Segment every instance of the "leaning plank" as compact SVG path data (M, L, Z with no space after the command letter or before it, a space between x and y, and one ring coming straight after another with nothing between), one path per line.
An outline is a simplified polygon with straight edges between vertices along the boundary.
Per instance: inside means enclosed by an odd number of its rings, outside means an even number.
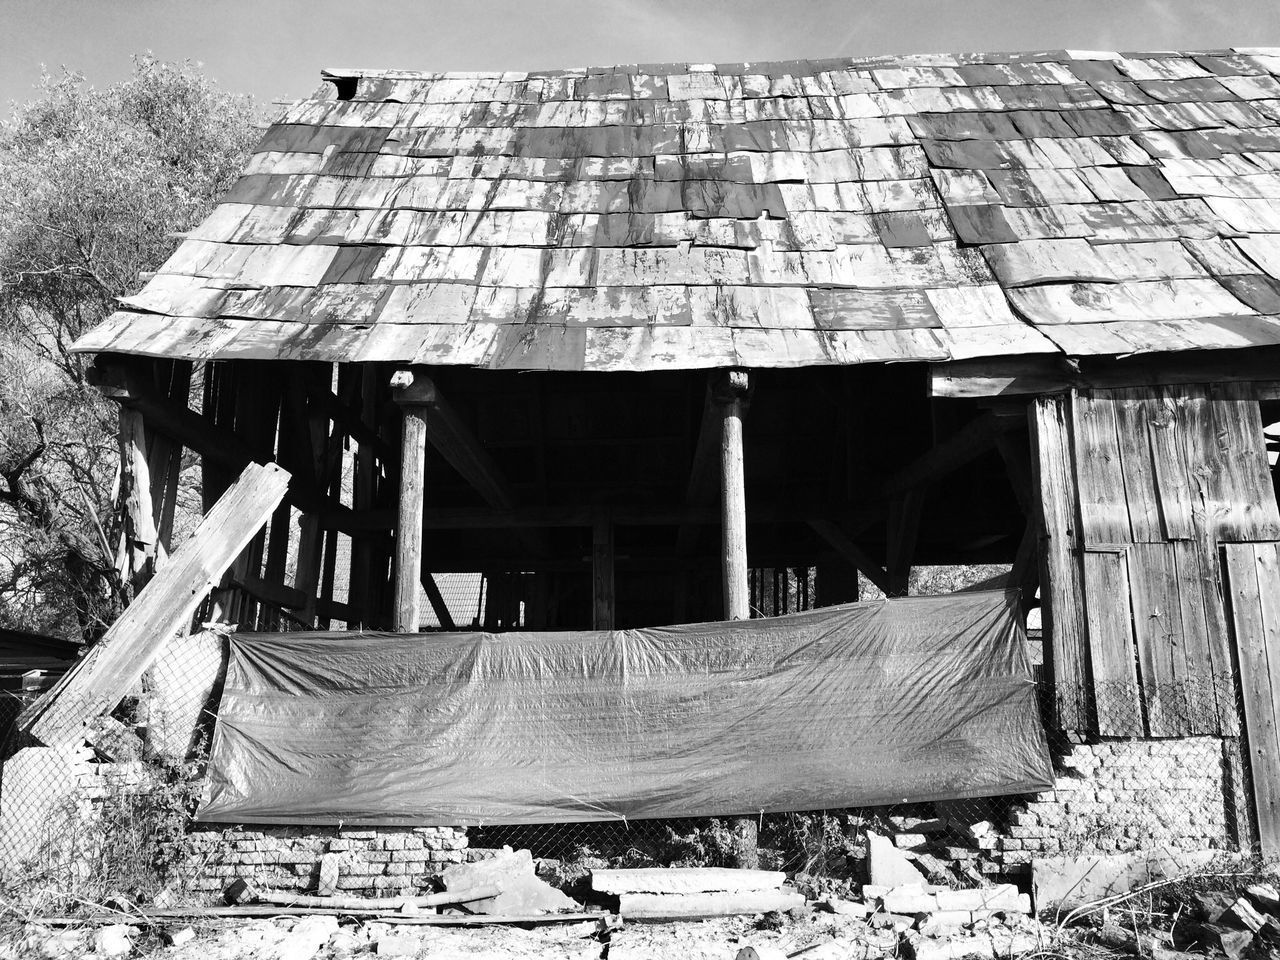
M18 721L19 729L48 745L67 744L80 738L85 721L113 709L148 669L166 640L188 625L200 603L258 531L285 495L290 475L277 465L250 464L207 514L189 539L184 542L91 651L50 693L23 712Z
M785 911L804 906L804 896L797 892L788 890L757 890L735 892L674 894L624 893L619 896L619 914L626 919L658 919L688 917L710 917Z
M1236 648L1239 662L1259 840L1263 857L1271 860L1280 854L1280 727L1277 723L1277 691L1280 687L1280 566L1277 562L1277 545L1273 543L1253 544L1224 544Z
M592 889L599 892L614 894L646 893L673 894L756 891L780 888L785 880L785 873L777 871L720 868L643 868L639 869L605 869L592 871Z

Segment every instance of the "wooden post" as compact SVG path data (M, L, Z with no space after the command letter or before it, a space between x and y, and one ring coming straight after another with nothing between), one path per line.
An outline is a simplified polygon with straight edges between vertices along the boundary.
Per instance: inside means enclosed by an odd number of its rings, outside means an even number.
M614 630L615 621L614 530L612 522L606 514L601 513L596 516L593 525L592 574L593 588L593 630Z
M722 543L722 575L725 619L750 619L743 434L743 404L749 384L746 370L729 370L716 383L715 397L720 413L720 424ZM751 817L733 818L731 829L734 837L733 865L741 869L756 869L759 865L757 820Z
M746 532L746 510L742 414L744 396L749 385L746 371L733 370L727 372L717 384L716 397L721 416L721 491L723 595L726 619L746 619L750 618Z
M416 632L419 628L419 593L421 584L427 428L424 410L420 404L406 403L397 395L403 413L398 517L395 542L395 579L393 625L397 632ZM401 371L393 377L392 386L401 391L412 384L412 373Z
M121 572L131 581L135 594L148 582L154 572L158 537L154 521L150 471L147 455L147 436L142 414L134 410L121 407L119 414L119 436L122 482L121 487L125 518L123 559L124 567Z

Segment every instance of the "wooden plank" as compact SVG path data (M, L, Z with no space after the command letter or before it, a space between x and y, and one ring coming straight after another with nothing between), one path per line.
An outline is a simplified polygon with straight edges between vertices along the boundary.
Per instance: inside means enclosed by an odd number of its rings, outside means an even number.
M1124 497L1128 510L1132 541L1144 543L1157 543L1165 539L1148 426L1153 400L1151 388L1123 388L1109 392L1115 411Z
M1228 383L1212 385L1209 397L1209 408L1212 424L1210 455L1216 481L1214 495L1218 503L1217 537L1223 540L1280 540L1280 518L1267 454L1259 405L1246 386Z
M1086 550L1083 555L1084 594L1098 733L1104 736L1141 737L1144 733L1140 704L1130 605L1130 585L1123 552L1109 550Z
M402 407L403 414L398 511L395 544L394 630L401 632L417 632L419 628L419 594L422 568L423 522L427 429L423 410L414 404Z
M1159 389L1149 403L1146 426L1153 467L1161 534L1166 540L1186 540L1194 535L1192 520L1192 488L1182 455L1181 432L1185 428L1182 391Z
M1134 635L1137 646L1149 733L1153 737L1187 736L1192 732L1182 683L1187 675L1183 651L1182 604L1173 543L1140 543L1133 544L1125 555L1131 594Z
M722 580L725 619L750 619L750 601L748 585L748 559L746 535L746 506L742 409L749 382L746 371L727 371L716 386L716 396L721 415L720 463L721 469Z
M1261 544L1224 544L1236 651L1239 661L1258 833L1262 855L1270 860L1280 854L1280 727L1277 722L1277 697L1280 675L1280 568L1274 543Z
M1188 733L1233 736L1237 730L1233 669L1222 597L1217 582L1218 556L1213 543L1197 540L1181 540L1168 544L1174 558L1177 600L1180 608L1182 629L1181 642L1174 656L1174 669L1180 680Z
M167 565L151 580L87 656L78 663L48 695L26 709L18 721L19 728L47 745L71 744L82 736L85 723L115 707L153 662L163 643L186 626L207 594L272 513L287 491L289 474L276 465L250 464L202 520L190 538L175 551Z
M614 525L607 515L601 514L596 517L592 529L592 594L593 630L613 630L615 625Z
M1107 394L1096 395L1090 391L1077 391L1072 394L1072 435L1081 522L1081 545L1126 543L1130 541L1131 533L1120 455L1115 404Z
M1049 668L1055 694L1055 721L1062 730L1081 731L1088 729L1088 648L1083 599L1083 576L1078 550L1078 513L1073 452L1070 440L1071 406L1062 396L1037 397L1028 412L1032 449L1032 465L1037 491L1037 520L1042 540L1039 553L1043 629L1048 648L1045 660Z

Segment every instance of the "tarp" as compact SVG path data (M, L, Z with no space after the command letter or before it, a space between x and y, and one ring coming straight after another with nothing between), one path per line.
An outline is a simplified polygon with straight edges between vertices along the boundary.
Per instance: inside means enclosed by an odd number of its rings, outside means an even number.
M1049 788L1052 773L1013 593L983 592L852 604L768 619L615 631L486 634L295 633L231 636L229 664L212 746L209 793L198 819L240 823L405 825L531 823L789 811L1031 792Z

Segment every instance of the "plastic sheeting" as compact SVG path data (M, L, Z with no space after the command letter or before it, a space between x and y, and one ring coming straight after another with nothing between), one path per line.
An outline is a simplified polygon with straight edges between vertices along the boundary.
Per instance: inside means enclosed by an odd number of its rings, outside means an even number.
M380 825L556 822L786 811L1032 792L1050 787L1051 769L1013 594L987 592L853 604L768 619L617 631L486 634L311 633L233 636L210 763L210 793L198 817L204 821Z

